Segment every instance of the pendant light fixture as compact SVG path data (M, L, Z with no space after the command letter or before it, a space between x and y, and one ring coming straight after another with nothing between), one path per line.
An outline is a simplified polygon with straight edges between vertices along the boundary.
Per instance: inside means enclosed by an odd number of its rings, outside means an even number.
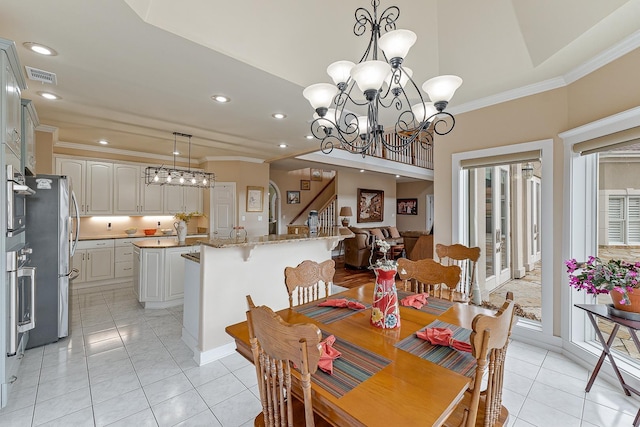
M145 183L148 185L164 185L205 188L210 188L215 186L215 174L191 169L191 141L192 135L178 132L173 132L174 137L173 158L173 169L163 165L158 167L149 166L145 170ZM188 138L188 169L176 168L176 155L178 155L177 146L177 137L181 137Z
M381 151L380 147L393 152L402 152L418 141L425 150L431 147L434 134L445 135L453 129L455 122L453 115L444 111L456 90L463 83L460 77L449 75L435 77L425 82L421 87L428 96L426 101L412 77L415 71L403 66L404 59L417 38L413 31L395 28L401 10L395 6L387 7L378 18L379 0L372 0L373 13L363 8L356 8L355 15L354 35L363 36L369 27L371 34L368 46L357 64L349 61L338 61L328 65L327 72L335 83L316 83L304 89L303 95L310 103L315 112L311 128L313 136L321 141L321 151L328 155L335 146L363 156ZM393 129L386 133L378 113L383 109L396 110L398 115ZM378 58L379 49L384 61Z

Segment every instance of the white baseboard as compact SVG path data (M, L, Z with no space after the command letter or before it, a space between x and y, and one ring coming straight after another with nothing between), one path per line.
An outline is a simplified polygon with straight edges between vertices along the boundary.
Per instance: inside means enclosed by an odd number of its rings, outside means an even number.
M197 349L194 350L194 359L196 363L200 366L214 361L230 355L236 353L236 348L235 341L204 352L202 352Z

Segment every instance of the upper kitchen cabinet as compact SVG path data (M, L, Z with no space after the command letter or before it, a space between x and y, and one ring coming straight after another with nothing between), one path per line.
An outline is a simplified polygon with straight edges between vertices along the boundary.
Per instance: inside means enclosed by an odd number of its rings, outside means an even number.
M56 158L56 174L65 175L69 177L78 202L81 215L109 215L113 213L113 163L89 161L67 158Z
M0 109L1 118L0 122L5 124L2 133L2 141L13 153L16 157L21 158L21 143L22 139L21 132L21 91L26 88L26 83L22 74L14 42L0 38L0 64L1 68L0 79L2 93L0 97L1 102Z
M163 214L163 187L158 185L146 185L143 178L145 166L141 166L129 164L114 164L114 209L113 213L119 215L159 215Z
M36 175L35 133L35 128L39 125L39 121L33 102L27 99L22 99L22 128L22 163L23 169L26 175Z
M165 200L165 205L164 210L165 214L174 214L178 212L202 212L203 208L203 192L202 188L197 187L165 186L165 192L164 196Z

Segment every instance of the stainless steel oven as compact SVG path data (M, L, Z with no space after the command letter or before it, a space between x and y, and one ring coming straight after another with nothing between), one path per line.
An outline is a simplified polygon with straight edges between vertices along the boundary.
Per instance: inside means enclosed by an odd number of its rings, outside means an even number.
M28 337L28 331L35 327L35 312L36 268L26 266L29 261L29 257L31 253L31 249L24 246L7 251L7 283L9 287L9 302L7 348L7 355L10 356L23 353L27 343Z
M26 185L24 176L16 169L11 165L7 165L6 169L7 177L7 237L12 237L24 231L26 222L26 211L25 213L26 204L25 197L36 193Z

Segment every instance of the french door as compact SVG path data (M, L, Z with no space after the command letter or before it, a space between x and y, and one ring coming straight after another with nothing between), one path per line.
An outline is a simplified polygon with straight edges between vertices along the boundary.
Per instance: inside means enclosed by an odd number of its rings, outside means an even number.
M486 290L492 290L512 278L510 266L511 261L510 224L510 179L509 166L485 167L485 175L486 243Z

